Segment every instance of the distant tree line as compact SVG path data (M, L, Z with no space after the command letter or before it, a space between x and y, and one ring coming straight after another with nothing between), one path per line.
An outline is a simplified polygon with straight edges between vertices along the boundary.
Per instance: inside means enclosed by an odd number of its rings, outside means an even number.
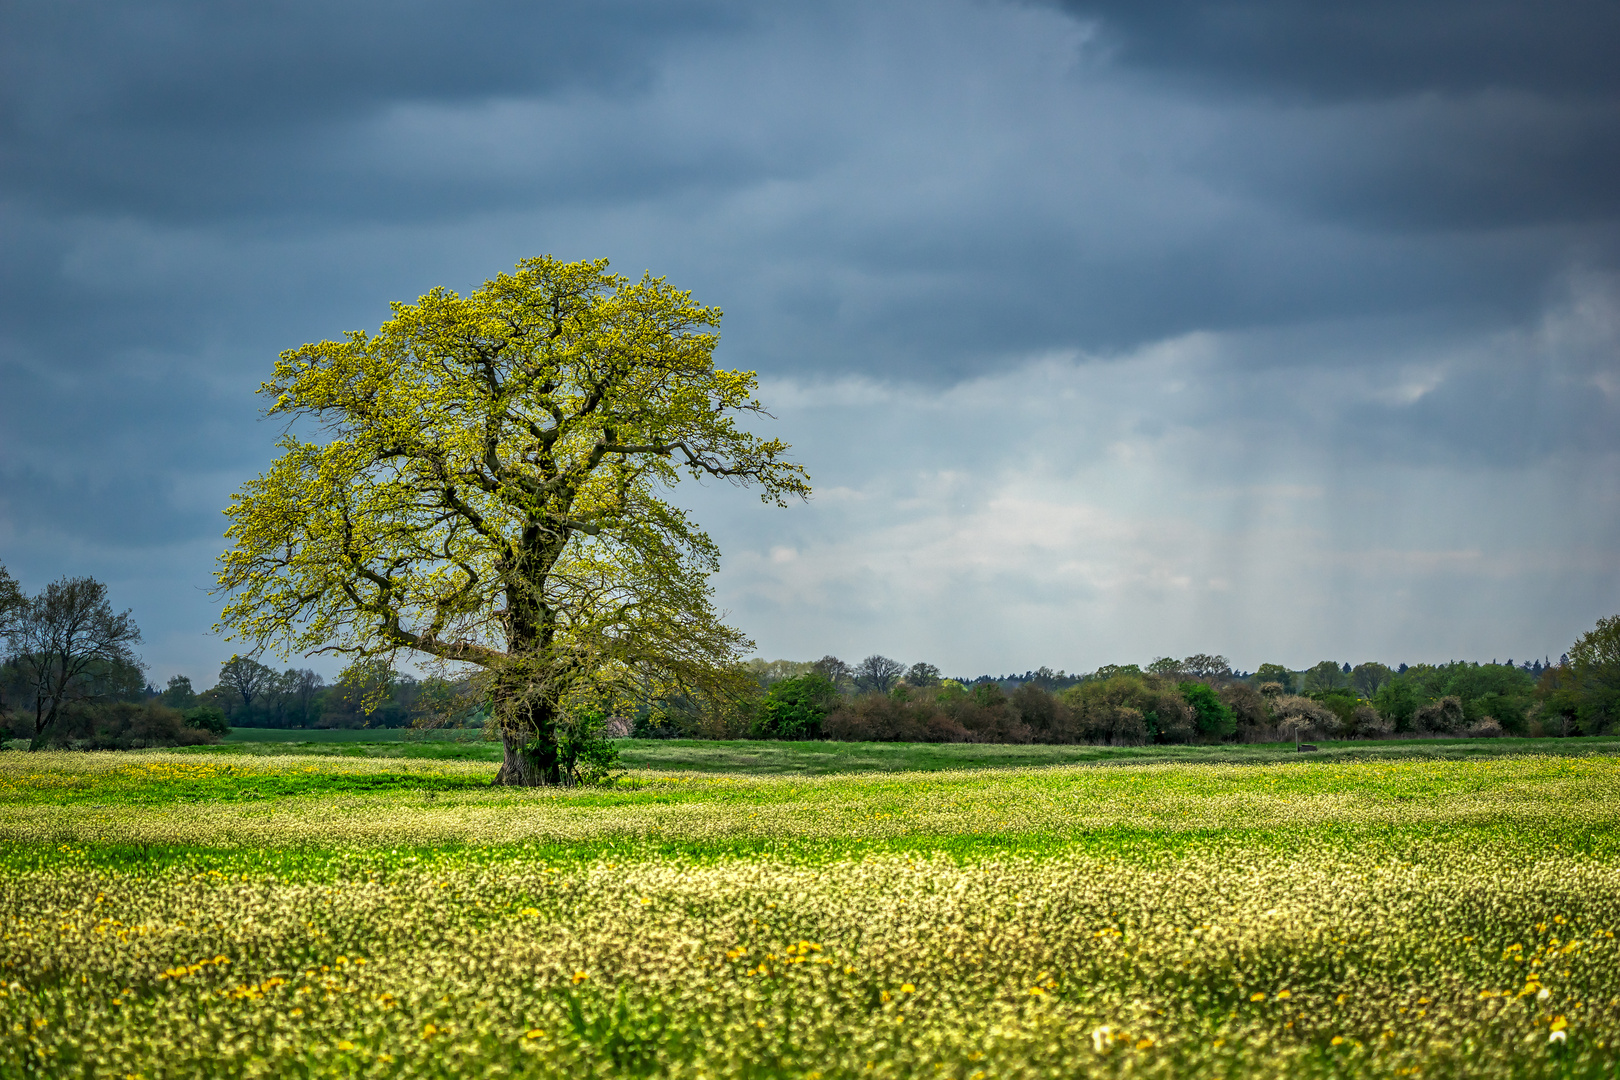
M112 749L213 743L233 725L277 727L404 727L431 716L439 723L469 720L457 686L438 679L421 680L376 664L357 666L329 685L319 673L306 669L276 670L251 657L233 657L222 664L216 685L197 692L186 675L172 676L161 691L147 682L145 666L134 650L142 638L131 612L114 610L104 584L90 577L63 578L30 597L0 564L0 740L27 738L31 748Z
M853 666L831 655L812 662L750 660L743 683L755 690L722 698L693 691L643 702L633 715L595 718L608 733L650 738L680 737L1138 745L1156 743L1375 738L1394 736L1578 736L1620 732L1620 615L1583 634L1559 660L1421 665L1324 661L1302 671L1267 662L1252 672L1237 671L1219 654L1159 659L1147 665L1107 665L1082 675L1042 668L1012 675L947 678L936 665L871 655ZM277 670L252 657L234 656L221 665L215 685L199 692L185 675L172 676L162 690L149 685L135 647L142 638L130 612L114 610L103 584L90 577L63 578L31 597L0 567L0 738L28 738L31 747L120 748L213 742L232 727L333 728L483 725L488 716L464 683L407 675L375 661L354 665L333 683L306 667Z
M947 678L931 663L904 664L877 654L852 665L830 655L817 661L755 660L748 663L759 693L741 701L648 710L633 724L635 736L1134 745L1226 741L1254 742L1437 736L1574 736L1620 732L1620 615L1584 635L1559 661L1422 664L1323 662L1302 670L1268 662L1252 672L1234 671L1223 656L1208 654L1158 659L1147 665L1108 665L1082 675L1042 668L1017 675Z
M321 674L306 668L289 667L279 671L254 658L237 656L222 664L216 685L197 693L186 676L173 676L158 697L175 709L204 705L218 709L232 727L303 728L402 728L425 723L482 723L482 716L461 706L462 685L436 677L421 679L377 663L357 664L329 684Z

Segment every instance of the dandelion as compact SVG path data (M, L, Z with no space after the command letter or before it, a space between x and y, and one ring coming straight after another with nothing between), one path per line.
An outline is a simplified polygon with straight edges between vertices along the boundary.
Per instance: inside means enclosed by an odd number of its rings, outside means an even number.
M222 1074L484 1072L509 1062L513 1042L563 1068L610 1061L624 1074L735 1077L752 1074L1082 1076L1111 1054L1149 1066L1173 1048L1178 1077L1288 1074L1313 1043L1345 1051L1365 1074L1444 1074L1467 1039L1469 1074L1492 1080L1544 1073L1550 1044L1573 1045L1571 1016L1599 1056L1620 1037L1620 949L1606 928L1620 925L1620 856L1551 854L1551 841L1611 819L1620 799L1620 760L1595 756L1416 765L1162 766L844 778L634 779L605 814L597 792L471 792L425 806L387 794L252 802L163 803L158 778L131 778L81 754L48 766L71 783L145 784L143 800L92 815L59 787L4 785L48 759L0 761L0 1009L0 1073L49 1075L93 1059L108 1077L139 1071L187 1080ZM1162 858L1122 858L1098 823L1160 826L1187 831ZM986 821L1026 820L1039 850L952 849ZM725 854L764 800L785 855ZM123 869L90 838L172 852ZM1361 837L1354 851L1297 830L1301 823L1339 825ZM377 760L353 769L470 770L468 765ZM1421 798L1421 821L1397 798L1345 799L1358 788ZM1513 828L1483 834L1474 825L1483 807ZM1303 1002L1330 1005L1321 1039ZM1074 1002L1045 1001L1060 985L1084 988ZM162 1031L163 1061L137 1033ZM1320 775L1340 786L1311 794Z

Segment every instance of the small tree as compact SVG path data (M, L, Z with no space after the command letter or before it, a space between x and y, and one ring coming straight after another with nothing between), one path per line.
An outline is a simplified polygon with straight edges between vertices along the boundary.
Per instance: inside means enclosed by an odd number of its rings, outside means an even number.
M1572 673L1576 711L1582 730L1589 734L1598 734L1620 725L1620 615L1599 619L1595 628L1582 635L1567 653Z
M829 654L812 663L812 669L826 677L841 693L853 684L854 669L837 657Z
M942 674L939 668L932 664L919 662L911 665L905 672L904 681L910 686L921 689L937 687L941 683Z
M13 611L8 635L13 663L34 702L35 732L30 749L38 750L47 743L67 707L98 695L98 677L108 672L140 668L132 647L140 641L140 632L128 610L116 614L108 601L106 586L92 577L60 579Z
M8 637L17 618L24 610L27 600L19 585L3 564L0 564L0 638Z
M1196 654L1185 658L1181 662L1181 670L1189 678L1215 685L1228 680L1233 676L1229 662L1224 656L1207 654Z
M1308 692L1321 692L1347 686L1348 674L1341 669L1338 662L1323 660L1305 672L1303 680L1304 689Z
M771 687L760 706L753 728L755 737L790 739L820 738L822 731L822 722L839 700L838 690L827 677L818 672L813 671L806 674L781 680Z
M1182 695L1193 711L1198 732L1207 739L1221 739L1236 732L1237 720L1234 710L1221 701L1216 692L1205 683L1188 681L1180 684Z
M1293 736L1297 749L1302 737L1331 730L1338 723L1335 714L1317 702L1303 696L1279 695L1271 699L1272 717L1283 737Z
M809 495L806 473L786 460L786 444L756 437L737 423L765 416L753 372L717 370L712 360L720 314L650 275L637 282L607 273L607 261L562 263L548 257L524 261L465 297L437 288L412 304L398 303L375 337L361 332L284 352L263 392L273 403L269 413L324 431L325 442L288 434L271 469L236 494L216 581L229 596L221 628L258 646L389 661L401 650L471 671L470 696L489 707L505 748L497 784L533 785L569 782L564 750L577 754L589 717L632 714L639 703L740 696L753 684L740 662L749 641L714 612L709 578L720 557L711 539L661 494L684 475L757 485L768 503Z
M1356 666L1350 673L1349 682L1350 687L1363 697L1370 699L1395 675L1388 666L1375 662L1367 662Z
M0 564L0 642L7 641L11 636L17 620L26 605L26 597L18 584L3 564ZM5 681L0 679L0 728L3 728L5 717L8 711L5 695Z
M234 656L221 666L218 683L241 698L244 720L251 720L253 703L264 694L273 690L277 679L277 674L273 669L250 657Z
M1300 714L1290 714L1280 720L1278 726L1284 737L1292 736L1296 744L1296 751L1300 748L1302 738L1315 729L1315 725L1310 717Z
M183 712L195 705L197 696L188 676L182 675L174 675L168 680L166 688L158 697L163 706Z
M1279 685L1282 693L1291 693L1294 688L1294 673L1286 666L1269 662L1261 664L1255 673L1255 681L1262 686L1269 683L1275 683Z
M1421 732L1441 734L1456 734L1464 728L1466 721L1464 706L1459 696L1448 695L1424 705L1416 710L1413 718L1415 727Z
M881 655L874 654L865 658L855 667L853 674L856 686L865 692L887 694L905 671L905 667L899 662Z

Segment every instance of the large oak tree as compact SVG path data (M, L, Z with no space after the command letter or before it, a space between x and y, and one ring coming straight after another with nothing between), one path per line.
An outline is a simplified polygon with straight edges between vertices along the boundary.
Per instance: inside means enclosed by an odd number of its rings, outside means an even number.
M569 781L569 726L593 711L683 694L721 692L750 642L715 612L708 577L718 566L718 549L666 492L683 477L714 477L758 487L768 503L809 495L808 479L780 440L759 438L738 423L764 415L753 372L718 370L713 361L720 313L650 275L636 281L608 273L606 261L563 263L549 257L526 260L464 297L440 288L394 310L375 336L359 332L284 352L261 392L271 398L270 414L294 420L275 463L235 495L217 581L229 594L221 626L236 638L279 651L332 652L369 662L405 650L473 670L501 731L506 753L496 783L529 785Z

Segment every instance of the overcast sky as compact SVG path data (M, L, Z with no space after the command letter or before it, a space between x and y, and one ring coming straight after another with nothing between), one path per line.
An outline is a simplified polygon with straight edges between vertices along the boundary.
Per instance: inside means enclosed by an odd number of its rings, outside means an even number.
M880 653L969 675L1222 652L1235 664L1553 658L1620 600L1620 5L1492 0L1169 2L682 2L18 3L0 9L0 558L31 591L64 574L98 575L142 625L152 681L180 672L207 686L233 647L209 632L221 604L208 594L229 492L268 465L275 434L252 393L281 349L381 324L388 304L442 285L464 291L529 255L607 259L632 277L648 269L725 310L721 363L758 370L780 434L813 474L815 499L783 512L726 486L682 490L725 551L719 599L767 658Z

